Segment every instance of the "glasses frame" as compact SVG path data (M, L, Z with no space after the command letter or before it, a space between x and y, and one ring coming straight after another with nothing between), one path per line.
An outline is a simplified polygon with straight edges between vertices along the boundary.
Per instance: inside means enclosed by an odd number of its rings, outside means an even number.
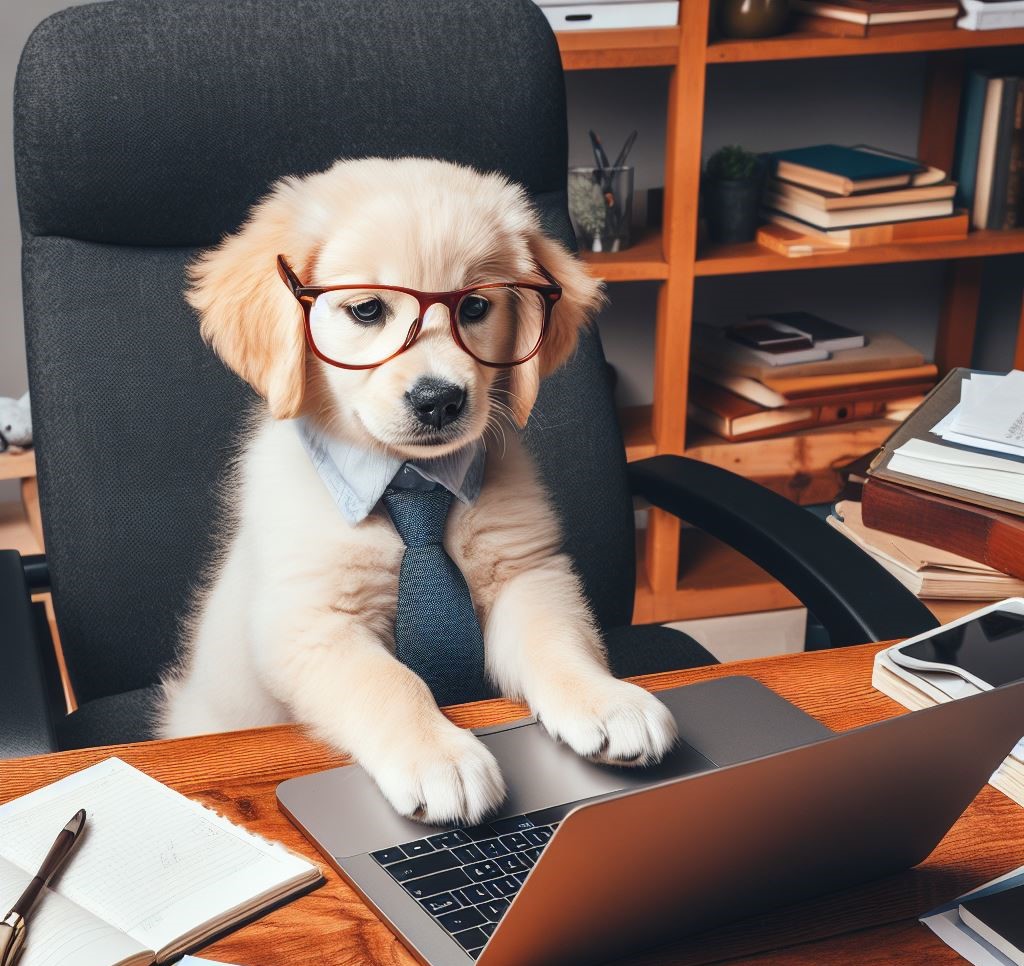
M491 368L510 368L527 362L534 358L540 350L548 333L553 306L562 298L563 289L551 273L538 262L535 266L547 280L547 284L528 282L502 282L486 283L448 292L424 292L404 287L370 283L321 286L309 286L302 283L283 255L277 254L277 267L280 276L302 308L306 341L311 350L321 361L338 368L350 370L368 370L385 364L410 348L419 336L428 309L436 304L444 305L448 310L451 335L457 346L481 364ZM316 347L311 328L311 308L318 297L326 292L375 289L402 293L416 298L419 304L419 313L411 325L404 342L399 349L381 361L367 364L346 364L327 357ZM523 358L509 362L489 362L473 352L464 342L458 330L458 306L465 297L480 290L507 288L513 286L541 294L544 312L540 335L533 349Z

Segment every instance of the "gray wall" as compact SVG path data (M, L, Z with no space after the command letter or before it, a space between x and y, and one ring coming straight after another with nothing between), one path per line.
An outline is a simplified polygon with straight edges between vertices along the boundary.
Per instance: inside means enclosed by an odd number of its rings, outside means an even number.
M915 150L925 60L917 55L713 67L709 71L704 139L705 155L725 143L740 143L754 151L821 141L866 142L904 152ZM807 309L849 324L892 328L930 355L941 296L942 266L928 263L828 271L803 271L699 281L696 300L697 319L722 322L753 310ZM641 132L631 159L637 168L637 188L662 185L667 71L658 69L574 73L568 76L571 162L581 165L591 162L587 128L594 127L614 152L634 127ZM0 395L19 395L26 387L20 299L19 237L9 121L1 127L0 160L0 289L8 294L0 318ZM620 400L625 404L650 401L655 285L644 283L613 286L613 304L600 323L610 357L621 373ZM990 259L975 365L991 368L1007 367L1012 351L1024 258ZM10 106L18 55L32 28L48 14L71 4L64 0L0 0L0 93Z

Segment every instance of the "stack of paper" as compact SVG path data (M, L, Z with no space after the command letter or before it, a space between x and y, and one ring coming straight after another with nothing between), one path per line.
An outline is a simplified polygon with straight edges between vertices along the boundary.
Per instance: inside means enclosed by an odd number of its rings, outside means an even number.
M909 710L920 710L978 692L974 685L956 675L939 672L909 670L895 663L890 656L893 647L879 651L875 658L872 677L872 686ZM991 778L989 783L1019 805L1024 806L1024 738Z
M931 429L931 433L943 440L944 444L930 442L920 438L910 438L894 451L888 465L890 471L923 480L1024 505L1024 372L1014 370L1004 376L975 373L961 381L961 401Z

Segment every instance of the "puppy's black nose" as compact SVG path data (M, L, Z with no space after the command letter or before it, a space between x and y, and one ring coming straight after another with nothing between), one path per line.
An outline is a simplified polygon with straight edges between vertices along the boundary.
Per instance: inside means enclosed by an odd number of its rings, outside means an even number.
M407 400L419 420L426 425L439 429L457 419L463 411L466 395L463 388L435 378L423 378L418 380L407 394Z

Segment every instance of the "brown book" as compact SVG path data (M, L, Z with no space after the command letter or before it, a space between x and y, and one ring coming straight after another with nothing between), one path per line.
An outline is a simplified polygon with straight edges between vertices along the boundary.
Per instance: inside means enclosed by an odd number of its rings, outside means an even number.
M909 204L955 197L957 186L943 176L938 182L921 185L848 195L842 195L820 191L772 178L767 181L767 189L780 196L818 208L824 211L842 211L861 208L867 208L891 204ZM939 169L930 169L939 174L945 174Z
M798 403L802 397L818 396L828 392L838 392L856 390L866 390L872 387L882 388L887 385L900 385L923 382L937 377L937 367L933 364L924 364L906 369L840 373L812 376L802 376L788 377L783 375L766 377L763 381L770 388L784 396L793 403Z
M803 232L772 223L767 223L758 228L756 238L757 244L775 253L792 258L846 251L848 246L817 236L808 235Z
M972 369L957 368L950 371L931 391L917 411L905 420L884 443L870 470L871 477L1015 516L1024 518L1024 503L987 494L898 472L889 468L892 454L905 443L912 439L926 440L930 444L947 448L955 453L962 452L963 448L942 439L930 431L960 402L962 381L970 376Z
M693 328L694 356L701 363L717 369L761 381L777 378L786 378L856 372L870 372L914 368L924 364L923 354L891 333L883 332L864 333L866 340L865 346L834 351L829 359L781 366L772 366L755 359L746 358L720 328L699 324Z
M815 33L823 33L840 37L870 37L896 35L954 29L956 25L956 13L942 19L932 19L890 23L856 23L825 16L806 15L797 17L795 21L795 29Z
M862 495L863 522L869 527L960 555L1020 579L1024 579L1024 518L997 511L874 478L864 484Z
M773 408L761 406L699 377L691 379L688 409L690 419L729 441L737 441L775 436L795 430L877 417L884 412L885 402L877 400L864 400L843 404L831 403L822 405Z
M854 248L909 241L962 239L968 235L969 221L966 210L957 210L951 215L915 220L841 229L820 229L808 223L771 209L765 208L760 214L768 221L805 236L824 240L841 247Z

